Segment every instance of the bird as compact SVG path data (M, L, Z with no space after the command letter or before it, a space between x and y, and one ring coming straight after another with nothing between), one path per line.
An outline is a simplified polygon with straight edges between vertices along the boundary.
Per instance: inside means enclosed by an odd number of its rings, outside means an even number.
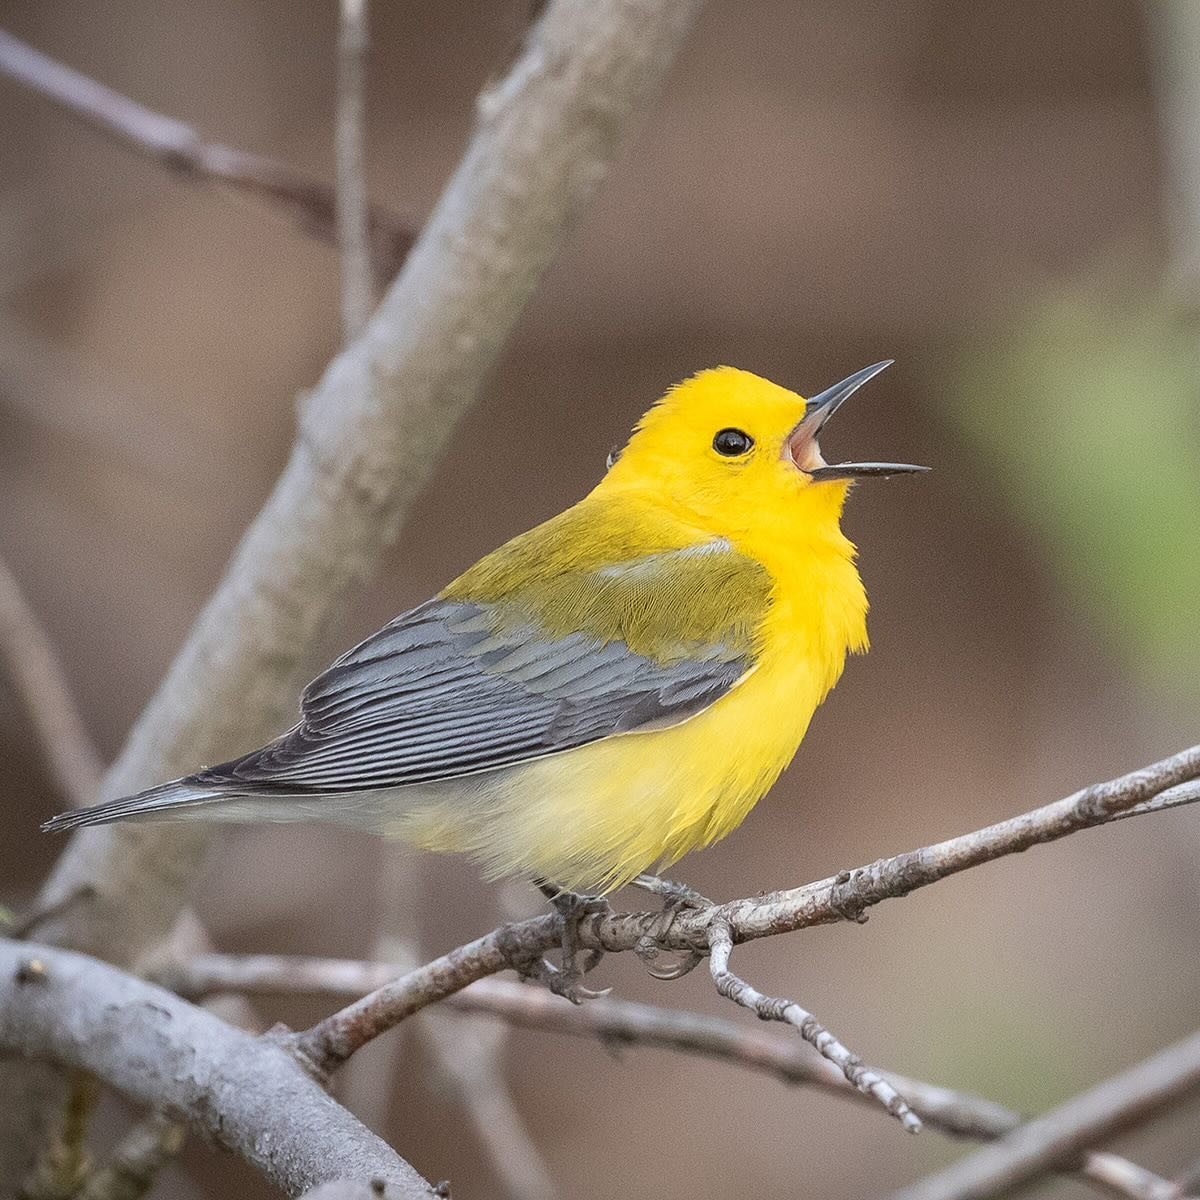
M299 723L262 748L127 797L55 816L42 828L59 831L115 821L332 822L395 837L430 850L466 853L492 878L525 876L557 893L602 896L725 836L738 826L794 756L819 705L841 676L847 655L867 650L867 600L852 544L839 527L847 492L855 480L926 470L903 462L825 462L817 439L842 402L892 362L885 359L808 399L746 370L719 365L674 385L647 411L592 491L571 507L487 554L429 600L403 613L337 659L302 691Z

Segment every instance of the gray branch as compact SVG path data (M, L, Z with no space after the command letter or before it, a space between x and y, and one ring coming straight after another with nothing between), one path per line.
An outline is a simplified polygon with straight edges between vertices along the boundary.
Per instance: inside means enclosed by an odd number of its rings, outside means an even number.
M0 940L0 1055L43 1060L93 1073L136 1103L167 1114L242 1156L292 1196L323 1182L345 1178L385 1180L400 1200L430 1200L432 1189L407 1163L331 1098L277 1041L244 1033L167 991L99 961L65 950Z
M263 205L293 221L301 231L332 246L338 246L335 189L280 162L233 147L208 141L185 123L152 110L36 50L6 32L0 30L0 75L50 100L81 121L187 180L214 186L229 195ZM378 205L369 205L368 216L371 262L376 279L382 287L396 274L413 243L414 233L399 217Z
M74 807L95 802L102 774L102 761L80 715L54 647L25 598L18 583L5 562L0 559L0 673L6 679L32 727L35 743L60 794Z
M658 88L701 0L553 0L508 77L484 99L476 133L412 254L359 339L337 356L305 404L297 446L275 490L243 539L219 586L105 782L104 796L122 795L247 748L286 726L313 649L348 590L374 569L461 417L472 402L543 272L603 176L627 130ZM92 828L74 837L46 888L43 906L88 884L96 889L95 900L77 905L42 932L43 939L131 962L169 930L212 836L205 827L167 825Z
M1196 1033L1025 1124L993 1144L983 1148L941 1172L892 1194L889 1200L980 1200L1004 1194L1057 1168L1075 1163L1085 1150L1141 1124L1200 1087L1200 1033Z
M708 953L710 930L717 924L727 927L732 944L835 922L865 920L869 907L912 892L967 869L1118 819L1138 806L1151 813L1200 799L1200 790L1183 786L1200 776L1199 745L1118 778L1088 787L1066 798L956 838L902 854L795 889L682 911L667 923L660 912L592 915L581 920L577 934L580 947L614 952L644 949L648 944L683 954ZM501 927L385 985L298 1035L300 1048L313 1063L328 1071L347 1059L358 1048L417 1011L479 980L508 969L522 969L562 942L562 920L548 915Z
M337 52L337 96L335 126L336 189L336 217L341 260L341 307L344 338L348 341L358 336L369 317L373 301L369 239L370 235L366 177L366 59L369 46L367 0L340 0Z
M481 101L478 125L426 228L362 334L332 362L304 405L297 442L276 488L238 546L222 580L103 784L101 799L122 795L250 748L286 726L314 649L348 591L374 570L463 414L472 403L543 273L602 179L635 120L655 96L702 0L551 0L507 77ZM199 871L211 834L205 827L169 825L92 828L74 836L43 890L39 910L61 912L38 931L42 939L132 965L169 932ZM9 1163L16 1139L5 1130L18 1114L0 1113L0 1155Z
M609 1046L654 1047L705 1057L766 1074L786 1084L816 1087L839 1098L875 1105L877 1100L850 1085L841 1069L806 1050L795 1041L718 1017L604 996L575 1007L543 988L486 978L446 998L444 1004L456 1011L486 1015L523 1028L590 1039ZM233 993L251 996L306 995L346 1001L365 995L395 977L396 968L382 962L267 955L206 954L163 968L158 981L190 999ZM980 1096L890 1072L882 1074L927 1125L951 1137L991 1142L1018 1128L1026 1120L1021 1114ZM1140 1200L1182 1200L1184 1190L1116 1155L1095 1153L1085 1156L1080 1173L1109 1196L1114 1192Z

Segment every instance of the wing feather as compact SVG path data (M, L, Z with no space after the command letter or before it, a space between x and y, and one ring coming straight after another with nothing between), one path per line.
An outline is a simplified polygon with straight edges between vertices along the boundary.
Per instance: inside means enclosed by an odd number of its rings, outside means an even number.
M464 599L447 593L402 615L336 661L304 691L301 724L267 747L193 777L202 785L278 794L372 790L469 775L572 749L607 736L677 723L704 709L734 686L754 665L753 629L769 602L769 581L763 569L719 541L703 548L660 552L553 579L556 602L581 615L597 608L597 590L603 592L604 629L557 632L535 605L509 595L497 601ZM718 578L728 613L704 635L678 639L680 598ZM628 625L641 647L659 627L658 653L636 652L619 632Z

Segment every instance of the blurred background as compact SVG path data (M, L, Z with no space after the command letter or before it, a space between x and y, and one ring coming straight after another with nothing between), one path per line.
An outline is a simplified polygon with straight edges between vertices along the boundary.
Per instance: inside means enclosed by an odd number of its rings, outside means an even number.
M693 886L720 899L799 883L1016 813L1193 743L1200 690L1200 335L1194 307L1200 251L1200 26L1193 3L713 0L652 113L544 286L378 579L356 596L313 667L432 591L490 547L571 503L600 477L606 452L665 386L700 367L730 362L810 393L885 355L898 363L847 406L827 440L833 455L929 463L932 475L859 486L846 516L872 600L872 654L851 664L785 777L734 837L676 869ZM299 396L339 344L337 255L273 215L183 183L8 81L0 80L0 550L54 638L93 736L110 757L151 692L285 459ZM829 927L745 947L739 968L763 988L795 996L870 1061L1037 1112L1192 1029L1200 999L1200 814L1189 809L1086 834L973 872L876 911L867 927ZM515 1032L504 1050L517 1101L563 1197L863 1197L886 1191L961 1152L935 1132L910 1140L886 1116L702 1060ZM335 8L331 0L46 1L0 3L0 26L125 94L223 140L331 180ZM371 6L370 177L372 195L419 228L465 142L478 89L505 66L529 14L524 1L394 0ZM269 828L224 836L196 901L222 949L368 955L387 901L379 843L328 829ZM428 1048L393 1033L348 1085L355 1108L431 1179L452 1178L456 1200L504 1194ZM65 804L30 753L26 720L0 681L0 901L19 908L61 847L36 825ZM404 871L412 938L432 955L490 928L503 906L532 909L532 895L482 886L469 864L411 856ZM231 1157L192 1145L155 1194L268 1196L268 1188ZM621 996L722 1012L702 971L672 985L654 983L628 954L598 972ZM1195 1154L1198 1111L1187 1108L1121 1147L1168 1176ZM297 1001L259 1006L266 1018L308 1022L320 1010ZM1085 1195L1079 1185L1055 1180L1043 1196Z

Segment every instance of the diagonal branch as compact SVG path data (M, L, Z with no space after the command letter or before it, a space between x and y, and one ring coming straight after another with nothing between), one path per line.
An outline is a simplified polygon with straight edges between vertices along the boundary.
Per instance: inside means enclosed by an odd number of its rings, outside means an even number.
M346 1177L383 1179L402 1200L430 1200L432 1189L406 1162L335 1102L275 1040L248 1035L176 996L92 958L47 947L0 941L0 1054L46 1060L94 1074L140 1105L172 1115L242 1156L292 1196L325 1181Z
M711 927L718 923L727 925L732 944L838 921L865 920L869 906L903 896L962 871L1116 819L1142 804L1145 813L1200 799L1200 789L1179 787L1200 776L1200 745L1110 781L1093 785L1064 799L976 831L795 889L675 913L665 924L662 912L595 914L578 923L579 946L613 952L643 949L650 942L667 951L707 953ZM417 1011L488 976L532 963L561 942L563 922L556 916L547 915L500 928L386 984L297 1036L300 1050L323 1070L332 1070L364 1044Z
M311 654L345 595L376 567L460 419L476 397L544 271L605 175L626 135L655 95L703 0L551 0L508 76L482 100L477 127L431 218L362 335L340 353L305 401L298 441L272 494L239 545L219 585L104 783L101 799L126 794L261 743L286 725ZM199 870L212 832L203 828L171 825L94 828L74 836L44 889L39 908L50 912L67 897L86 895L41 930L42 940L95 953L133 964L170 929ZM0 1112L0 1159L10 1162L14 1140L4 1130L12 1115ZM5 39L8 64L26 48ZM80 80L58 75L59 92ZM22 79L31 83L28 57Z
M188 180L214 186L225 193L264 205L293 221L305 233L333 246L338 246L335 189L278 161L204 139L193 127L152 110L34 49L6 32L0 30L0 74L40 94L90 126ZM379 205L368 206L368 219L371 263L376 280L382 287L396 274L414 242L414 233L399 217Z
M732 933L727 922L717 920L709 928L710 971L719 994L753 1013L762 1020L776 1021L790 1025L827 1060L839 1068L848 1082L859 1092L872 1098L900 1121L907 1131L915 1133L921 1129L921 1122L905 1099L883 1075L868 1066L795 1001L766 996L728 968L733 945Z
M602 177L626 132L656 90L701 3L697 0L553 0L507 80L489 96L471 144L401 273L360 337L335 359L306 402L299 439L273 494L245 536L220 584L106 781L104 796L123 795L263 741L286 724L312 651L347 591L373 569L486 376L540 277ZM199 867L211 833L202 827L169 825L95 828L74 837L45 890L49 901L89 883L97 896L45 930L42 938L132 962L168 930Z
M6 563L0 559L0 673L11 686L32 727L36 745L60 793L75 808L95 802L102 774L102 761L80 715L55 650Z
M1147 1121L1200 1088L1200 1033L1195 1033L1083 1093L939 1173L892 1194L889 1200L980 1200L1004 1194L1055 1169L1075 1163L1083 1151Z

